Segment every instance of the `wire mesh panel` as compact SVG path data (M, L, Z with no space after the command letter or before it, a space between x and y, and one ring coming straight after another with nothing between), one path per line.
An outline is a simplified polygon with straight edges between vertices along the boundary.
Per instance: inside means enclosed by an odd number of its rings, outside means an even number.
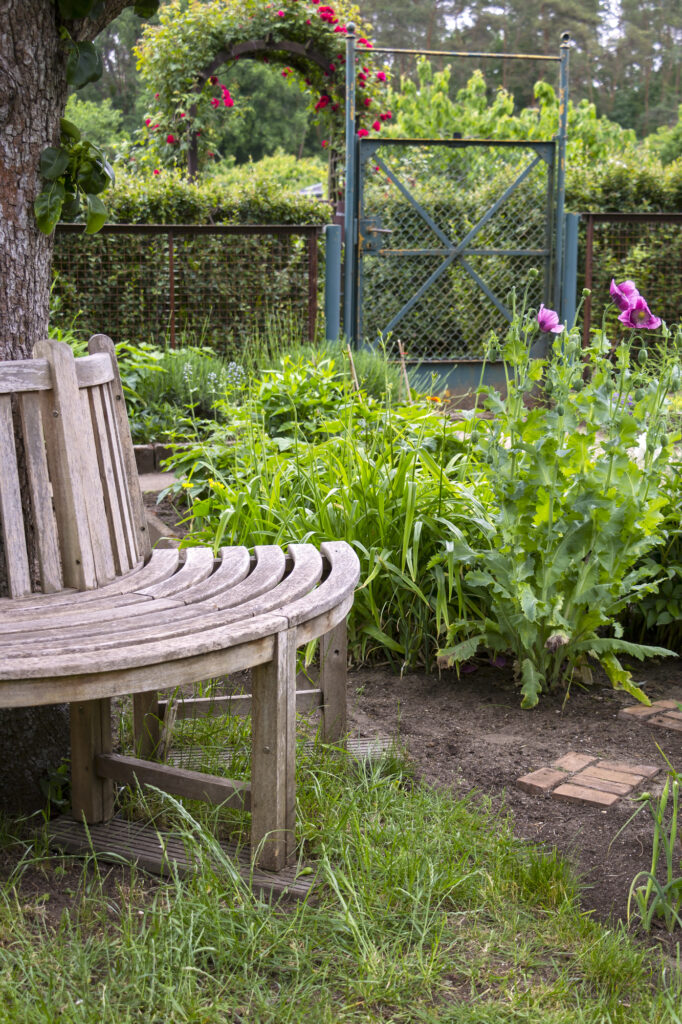
M584 328L587 339L590 327L601 327L603 322L611 336L615 338L620 330L628 331L616 321L620 311L611 304L609 289L611 280L633 280L653 312L669 324L679 321L682 308L682 214L584 214L580 243L580 266L585 269L578 286L587 286L592 292L585 304Z
M536 306L549 298L552 231L552 191L555 143L497 142L462 140L362 140L360 147L360 179L358 336L371 344L381 337L392 350L400 339L411 359L481 359L490 333L504 330L511 317L511 290L524 291L533 267L541 272L530 282L529 301Z
M318 242L320 230L315 226L259 226L251 225L223 227L144 225L109 225L96 236L84 236L82 229L64 225L58 228L54 253L53 325L62 328L74 326L85 334L104 331L117 341L187 342L210 345L220 352L244 345L254 337L282 327L314 341L317 307Z

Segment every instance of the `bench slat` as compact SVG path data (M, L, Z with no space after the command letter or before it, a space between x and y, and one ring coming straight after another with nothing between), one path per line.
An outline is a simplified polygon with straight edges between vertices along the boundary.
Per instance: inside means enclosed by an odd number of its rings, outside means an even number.
M39 391L46 391L52 389L52 375L49 363L46 359L35 359L0 362L0 394L18 394ZM79 388L91 387L112 381L114 377L112 363L108 353L103 353L79 358L77 362L77 379Z
M0 513L9 590L11 597L23 596L31 591L31 583L23 517L11 405L11 397L3 394L0 398Z
M126 574L135 563L129 539L126 535L126 525L122 513L120 494L120 485L117 479L111 440L108 432L103 405L102 388L92 388L89 392L89 409L92 422L106 515L111 530L112 548L116 574Z
M37 393L25 392L19 395L19 404L33 520L35 541L38 557L41 586L43 594L55 593L63 590L63 584L57 530L52 503L52 491L48 474L41 408L41 398Z

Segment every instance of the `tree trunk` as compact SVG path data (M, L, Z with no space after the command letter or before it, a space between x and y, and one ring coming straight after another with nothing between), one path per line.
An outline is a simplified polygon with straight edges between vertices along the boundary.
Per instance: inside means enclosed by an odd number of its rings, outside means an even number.
M36 341L47 336L51 274L52 238L39 233L33 213L33 200L42 187L38 171L40 154L47 145L59 145L59 121L66 104L65 51L58 34L55 5L47 0L10 0L0 24L0 359L28 358ZM68 709L60 705L41 708L0 710L0 808L9 813L30 812L46 803L40 786L68 754ZM0 560L0 593L6 592Z

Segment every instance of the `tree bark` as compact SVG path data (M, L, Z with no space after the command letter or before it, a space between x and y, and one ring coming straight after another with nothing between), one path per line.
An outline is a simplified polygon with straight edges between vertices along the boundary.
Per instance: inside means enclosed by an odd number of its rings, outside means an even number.
M47 336L53 239L38 231L32 205L42 186L39 171L39 155L45 147L59 145L60 123L66 103L68 89L65 76L67 49L61 38L55 0L4 0L0 29L0 360L28 358L36 341ZM40 784L68 753L68 711L64 706L12 710L0 709L0 808L8 812L29 812L46 803ZM95 20L86 19L66 24L74 40L92 40L131 0L107 0ZM0 550L0 595L3 591L3 558Z

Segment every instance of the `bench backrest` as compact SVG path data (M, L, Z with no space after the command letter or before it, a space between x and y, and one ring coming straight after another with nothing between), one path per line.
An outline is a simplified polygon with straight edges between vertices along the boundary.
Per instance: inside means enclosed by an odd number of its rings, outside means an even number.
M99 587L141 564L151 552L121 383L111 338L98 334L89 340L89 356L75 360L69 345L53 341L40 341L33 350L33 359L0 363L0 516L9 596L15 598L31 594L33 577L44 594L71 588L83 590ZM27 537L32 537L37 571L31 569ZM19 424L24 443L17 446L15 432Z

